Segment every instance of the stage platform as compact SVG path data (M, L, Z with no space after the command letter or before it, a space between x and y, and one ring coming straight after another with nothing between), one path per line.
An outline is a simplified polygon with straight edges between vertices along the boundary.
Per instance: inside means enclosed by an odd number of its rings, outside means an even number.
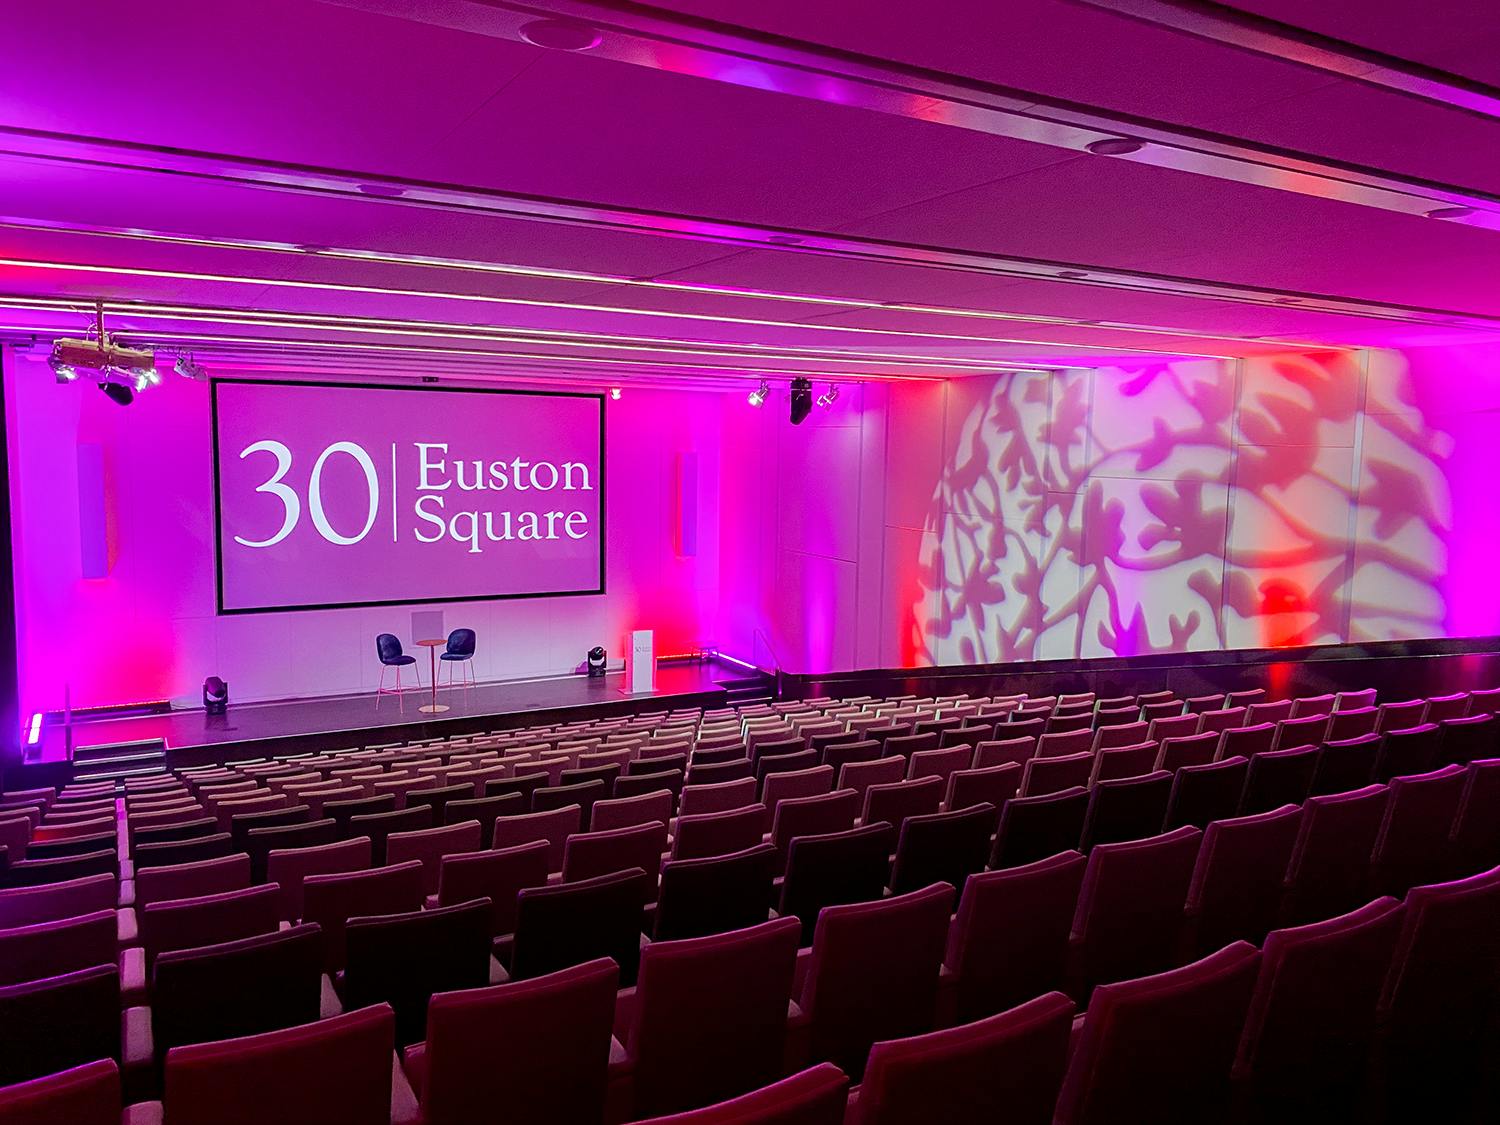
M163 745L170 765L191 765L255 756L295 745L297 750L319 751L473 733L664 708L711 707L769 692L770 680L738 666L706 659L660 664L655 692L626 694L623 671L592 679L579 675L481 683L471 687L439 687L437 700L451 709L439 715L423 714L418 706L431 700L430 691L411 691L403 697L370 693L231 705L226 716L208 716L201 708L92 718L72 723L71 733L55 718L45 724L37 745L31 746L20 776L7 787L18 788L31 783L52 784L71 775L74 766L91 773L89 748L134 744Z

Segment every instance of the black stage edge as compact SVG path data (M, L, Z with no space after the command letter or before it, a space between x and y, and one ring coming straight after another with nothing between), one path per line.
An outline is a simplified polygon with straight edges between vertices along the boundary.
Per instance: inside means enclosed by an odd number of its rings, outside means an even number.
M778 696L786 698L869 695L1028 694L1035 696L1092 691L1105 697L1172 689L1181 698L1263 687L1275 698L1376 687L1383 702L1500 686L1500 637L1431 639L1266 649L1221 650L1144 656L852 671L815 675L778 673Z
M51 723L26 764L5 780L8 789L63 784L76 773L97 773L106 768L97 759L141 755L174 766L193 766L281 753L314 752L452 736L663 709L722 706L735 698L770 696L770 678L712 659L659 664L656 692L628 695L621 671L591 679L583 675L483 683L466 689L439 687L438 700L452 709L439 715L422 714L417 708L431 699L430 690L378 697L372 693L246 704L231 704L226 716L209 716L200 708L114 717L97 717L73 724L71 753L62 725Z

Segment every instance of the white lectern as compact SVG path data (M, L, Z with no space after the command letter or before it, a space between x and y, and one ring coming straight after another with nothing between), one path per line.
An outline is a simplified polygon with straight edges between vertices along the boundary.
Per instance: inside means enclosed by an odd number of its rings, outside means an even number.
M624 693L628 694L649 693L656 690L656 664L654 654L654 633L649 629L630 632L626 648Z

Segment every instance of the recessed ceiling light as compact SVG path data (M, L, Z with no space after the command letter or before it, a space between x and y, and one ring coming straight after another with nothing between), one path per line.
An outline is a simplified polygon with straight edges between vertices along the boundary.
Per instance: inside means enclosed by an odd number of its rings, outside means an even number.
M1458 205L1460 206L1447 206L1435 208L1424 213L1426 217L1436 219L1462 219L1470 217L1475 213L1474 208Z
M783 246L792 246L801 244L803 241L802 237L786 234L773 234L767 239L770 243Z
M405 189L393 185L376 183L359 184L357 190L364 194L384 198L396 198L405 195Z
M1284 296L1275 298L1273 303L1284 305L1295 305L1301 303L1298 298Z
M520 36L531 44L548 49L574 52L592 49L600 44L602 37L597 30L584 24L558 19L542 19L525 24L520 29Z
M1058 273L1057 277L1065 279L1083 279L1089 276L1086 272L1078 270L1065 270Z
M1109 138L1089 143L1085 147L1088 152L1098 155L1120 156L1132 154L1141 151L1145 146L1144 142L1126 138Z

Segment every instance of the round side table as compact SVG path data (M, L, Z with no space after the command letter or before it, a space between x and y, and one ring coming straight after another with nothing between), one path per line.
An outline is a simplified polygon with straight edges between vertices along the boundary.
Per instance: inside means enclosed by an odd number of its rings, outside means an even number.
M437 648L446 646L446 639L422 639L414 642L419 646L428 648L430 659L430 676L432 695L432 700L430 704L424 704L419 707L420 712L432 714L445 712L450 709L448 705L438 704L437 699L436 666Z

